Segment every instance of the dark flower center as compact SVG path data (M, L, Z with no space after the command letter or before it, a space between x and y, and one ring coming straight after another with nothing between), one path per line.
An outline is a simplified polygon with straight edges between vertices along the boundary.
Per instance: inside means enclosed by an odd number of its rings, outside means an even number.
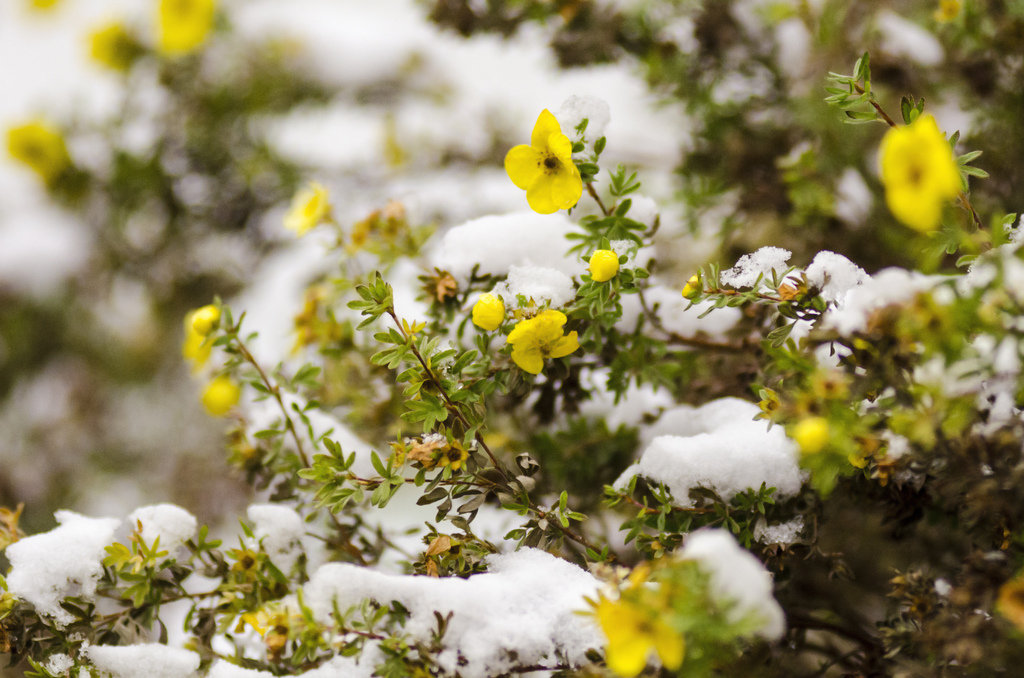
M552 170L557 168L559 163L555 157L551 156L547 156L544 160L544 165L547 169Z

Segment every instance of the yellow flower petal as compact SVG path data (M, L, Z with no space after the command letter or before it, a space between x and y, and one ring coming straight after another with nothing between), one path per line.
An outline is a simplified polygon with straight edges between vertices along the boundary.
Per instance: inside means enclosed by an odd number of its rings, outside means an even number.
M517 187L527 191L544 174L543 159L542 153L531 146L523 144L512 147L506 155L504 165L508 176Z
M574 164L570 172L559 172L551 176L551 194L552 200L561 209L568 209L576 205L582 195L583 187L581 178Z
M664 623L658 623L654 631L653 640L654 646L664 666L670 670L678 669L682 665L685 654L685 637Z
M561 134L560 126L557 120L554 116L548 109L544 109L540 114L531 135L531 145L539 150L546 148L549 139L552 134Z
M567 316L560 311L552 309L548 309L539 313L536 317L539 321L546 324L550 323L555 325L559 329L567 323Z
M546 143L547 149L567 168L575 165L572 161L572 143L565 134L558 132L550 135Z
M527 200L530 207L536 212L542 214L552 214L560 209L560 203L553 198L554 175L544 175L534 182L527 190Z
M204 43L213 27L216 8L216 0L161 0L158 12L158 45L161 52L170 56L182 55L194 51Z
M576 331L572 331L567 335L559 339L549 350L549 357L554 358L559 358L571 354L579 348L578 336Z
M652 644L650 639L641 635L630 634L617 637L614 641L610 639L606 652L606 659L608 667L617 674L626 678L630 678L640 673L647 664L647 658L650 652Z
M511 356L516 365L524 371L535 375L540 373L543 368L543 360L538 346L530 346L524 347L514 346Z

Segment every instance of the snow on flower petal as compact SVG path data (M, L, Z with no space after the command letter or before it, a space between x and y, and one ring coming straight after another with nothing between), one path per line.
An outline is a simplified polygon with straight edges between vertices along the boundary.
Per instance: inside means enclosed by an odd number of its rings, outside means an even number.
M562 209L569 209L577 203L582 195L582 180L578 170L572 159L572 142L562 132L557 119L545 108L539 116L532 133L530 145L518 145L509 150L504 162L507 175L517 187L526 190L528 203L533 210L542 214L550 214Z

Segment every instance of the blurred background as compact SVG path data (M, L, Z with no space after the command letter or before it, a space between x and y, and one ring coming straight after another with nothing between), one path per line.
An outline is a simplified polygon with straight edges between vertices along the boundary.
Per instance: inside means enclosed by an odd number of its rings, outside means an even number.
M541 108L556 110L570 96L599 97L610 106L604 167L622 163L639 168L645 209L659 213L658 274L679 288L696 267L712 260L727 264L765 243L794 250L793 265L805 265L820 248L841 252L869 271L915 261L921 237L895 224L883 205L875 155L882 125L849 126L824 102L827 71L851 72L855 59L870 49L875 92L894 118L903 94L924 97L944 132L961 131L960 151L984 150L977 164L993 176L972 186L972 200L982 216L1017 211L1024 138L1020 131L1024 58L1024 2L842 2L830 0L435 0L4 0L0 8L0 124L7 146L0 154L0 506L25 505L21 526L30 533L50 528L55 508L121 517L139 504L177 502L208 523L233 520L252 492L226 462L223 421L206 416L198 402L200 387L181 354L183 316L219 295L248 313L269 364L288 357L307 286L325 272L324 241L298 239L281 224L294 193L313 179L329 188L336 219L346 228L385 208L429 234L483 215L525 209L522 193L506 177L501 162L509 146L525 141ZM414 260L405 278L430 271ZM949 266L939 252L932 267Z

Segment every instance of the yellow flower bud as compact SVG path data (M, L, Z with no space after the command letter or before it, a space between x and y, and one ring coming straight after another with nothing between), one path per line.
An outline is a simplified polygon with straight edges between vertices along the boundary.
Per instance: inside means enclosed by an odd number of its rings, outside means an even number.
M301 236L328 218L331 208L327 189L317 182L312 182L309 186L299 191L293 199L292 205L285 216L284 223L285 227Z
M698 275L694 275L689 278L682 291L682 296L688 299L694 298L701 292L700 279Z
M795 441L803 454L814 454L820 452L828 443L830 436L830 429L828 421L822 417L815 416L804 419L794 426L790 435Z
M12 157L26 165L38 174L48 185L53 184L64 171L72 164L61 132L44 121L36 120L7 129L7 148Z
M240 388L228 377L222 375L212 380L204 390L201 400L204 407L210 415L219 417L225 415L238 403L240 396Z
M195 310L191 315L191 326L194 332L204 337L208 335L216 326L220 318L220 311L218 307L212 304L207 305Z
M160 0L157 21L159 51L168 56L177 56L193 52L205 42L214 25L216 10L216 0Z
M595 252L592 256L589 262L589 268L592 279L596 282L604 282L609 280L615 276L619 269L619 259L614 251L601 249Z
M492 331L498 328L504 320L505 308L503 303L499 297L489 293L481 295L474 305L472 311L472 320L475 325L486 331Z

